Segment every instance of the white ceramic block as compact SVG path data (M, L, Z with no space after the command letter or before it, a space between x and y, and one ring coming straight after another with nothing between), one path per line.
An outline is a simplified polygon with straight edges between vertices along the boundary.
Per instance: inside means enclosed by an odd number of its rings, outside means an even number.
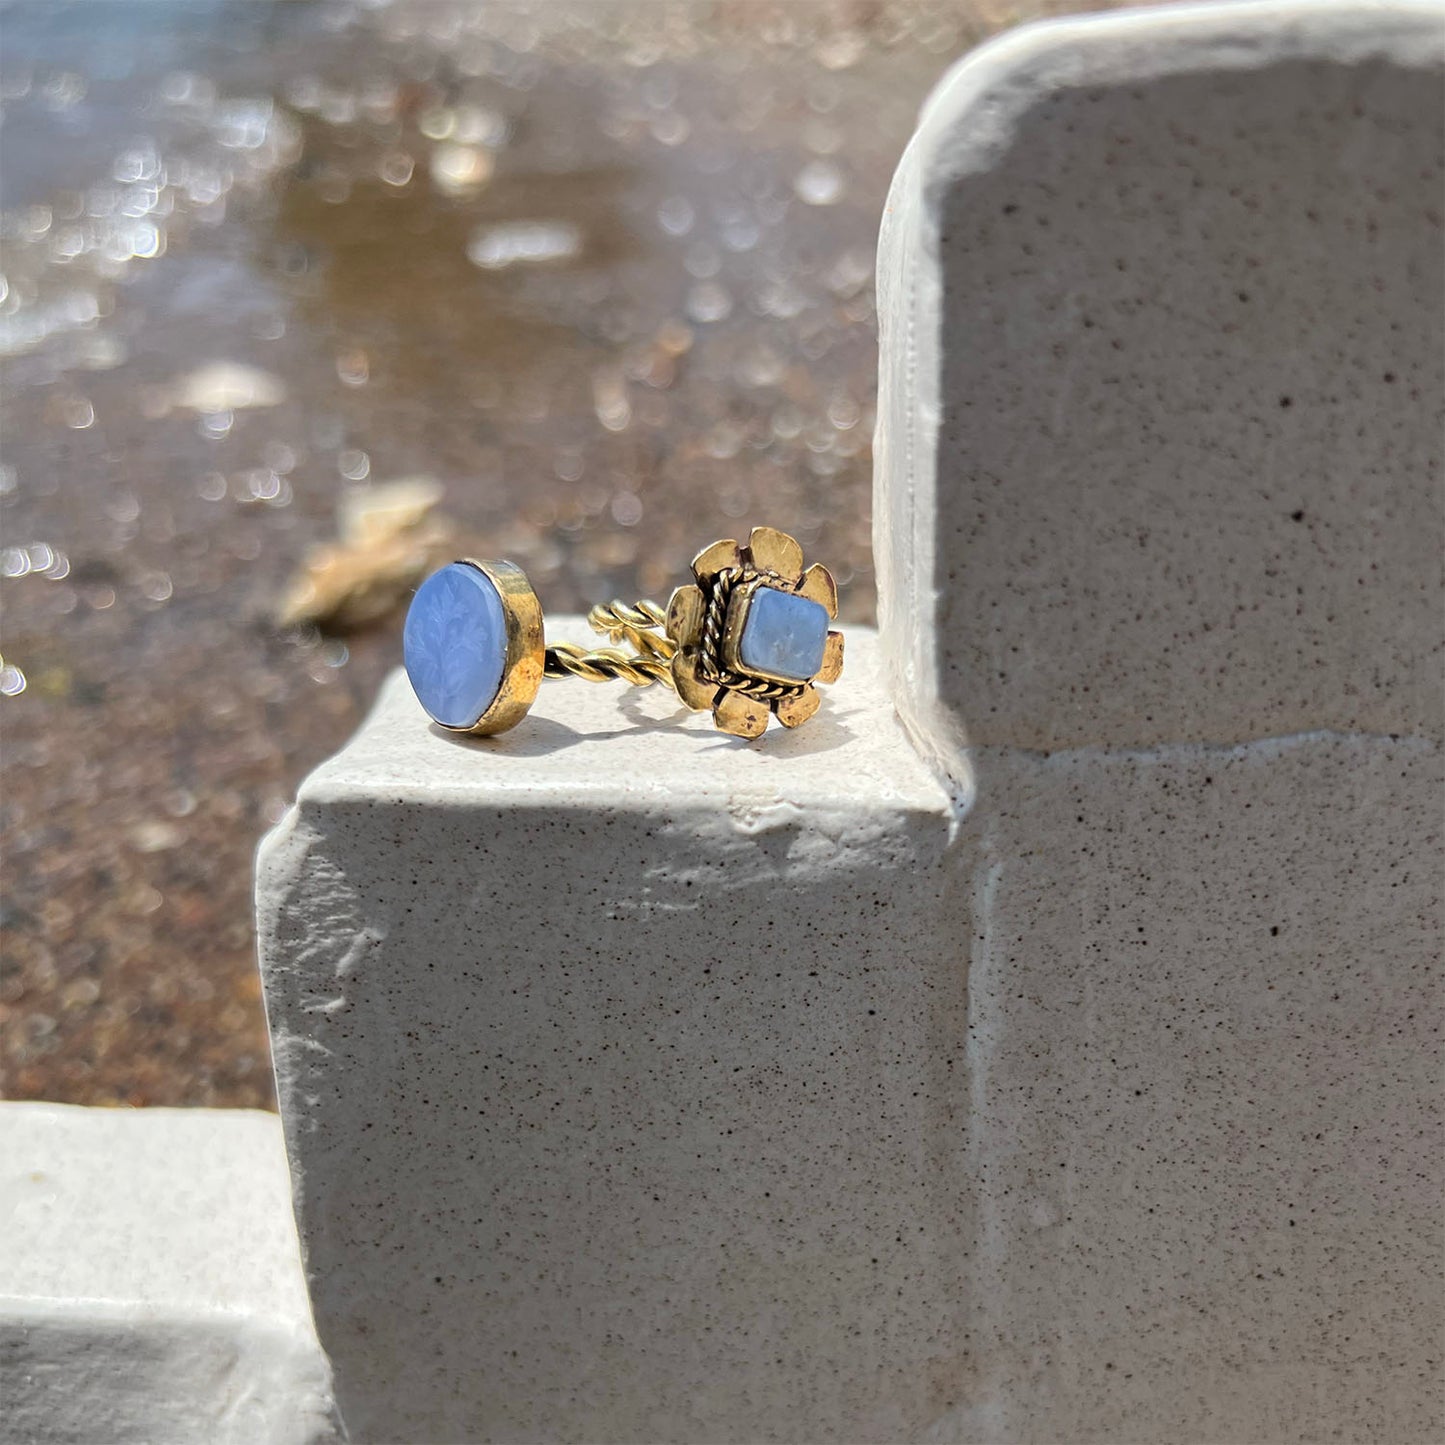
M960 731L969 743L1051 749L1278 737L1310 728L1439 734L1440 403L1445 386L1441 115L1445 6L1269 3L1146 10L1022 28L986 46L953 70L929 100L888 199L879 257L881 352L875 515L880 623L902 706L925 739Z
M813 723L747 745L675 716L666 696L553 682L514 734L468 741L434 732L398 678L352 745L313 776L260 855L261 958L312 1298L356 1440L1135 1441L1431 1440L1442 1434L1438 998L1426 985L1440 933L1439 526L1441 10L1418 5L1269 5L1136 12L1019 31L959 65L932 99L894 187L880 255L881 395L875 499L882 641L851 629L848 669Z
M1441 1239L1445 1180L1440 1081L1440 749L1428 740L1319 733L1235 746L1185 745L1040 754L1001 748L978 758L978 799L961 844L972 860L973 942L968 954L969 1165L975 1213L963 1293L971 1362L956 1408L935 1421L929 1439L955 1441L1436 1441L1445 1418L1436 1359L1445 1324Z
M901 708L923 750L969 786L970 810L954 855L972 927L957 957L969 983L968 1243L955 1404L929 1426L931 1440L1427 1441L1445 1434L1437 1347L1445 1328L1441 1249L1440 938L1440 406L1445 350L1440 210L1443 11L1437 6L1247 5L1139 12L1018 31L958 66L932 99L893 188L880 251L881 395L875 516L883 642Z
M46 1104L0 1103L0 1439L37 1445L316 1445L339 1438L332 1421L328 1369L311 1324L291 1210L279 1120L250 1111L85 1109Z
M947 1321L958 1309L964 1170L963 979L950 949L941 866L952 818L946 793L909 748L879 682L872 634L851 628L845 677L806 726L749 743L717 733L708 714L684 714L669 693L548 681L528 719L501 737L474 740L433 730L399 674L349 747L304 782L295 811L264 844L259 865L261 956L314 1306L346 1422L357 1441L898 1439L935 1416ZM558 619L555 635L586 635L580 619Z

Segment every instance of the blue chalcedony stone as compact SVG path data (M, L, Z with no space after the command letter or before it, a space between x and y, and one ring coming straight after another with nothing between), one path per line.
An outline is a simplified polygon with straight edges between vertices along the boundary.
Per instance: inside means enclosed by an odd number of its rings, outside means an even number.
M806 597L769 587L760 587L751 597L738 648L739 659L746 670L800 682L810 680L821 668L829 625L828 612L822 605Z
M460 562L447 565L425 580L418 589L409 608L404 629L404 660L408 677L421 704L435 721L451 728L470 728L485 714L500 689L506 657L506 624L501 598L493 582L475 566Z

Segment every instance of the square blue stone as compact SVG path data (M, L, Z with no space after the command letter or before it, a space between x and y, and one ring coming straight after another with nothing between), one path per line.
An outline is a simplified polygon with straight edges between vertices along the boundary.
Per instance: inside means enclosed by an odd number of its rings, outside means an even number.
M759 587L751 597L738 646L738 659L746 671L798 682L809 681L822 666L829 624L829 614L821 604L800 595L769 587Z

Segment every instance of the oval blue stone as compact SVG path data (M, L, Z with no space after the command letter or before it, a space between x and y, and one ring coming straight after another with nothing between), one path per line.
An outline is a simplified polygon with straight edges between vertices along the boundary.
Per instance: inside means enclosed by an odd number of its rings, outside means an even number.
M409 607L404 630L404 664L420 704L435 721L451 728L469 728L475 725L491 705L500 689L506 658L506 621L501 597L491 580L477 568L458 561L441 569L421 583Z

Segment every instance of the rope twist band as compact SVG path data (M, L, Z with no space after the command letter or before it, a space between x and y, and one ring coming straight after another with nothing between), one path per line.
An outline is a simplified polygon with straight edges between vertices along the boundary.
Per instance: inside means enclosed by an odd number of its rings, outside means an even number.
M649 629L664 627L666 614L657 603L645 599L631 606L616 599L609 604L596 604L588 612L588 621L593 630L606 635L612 643L625 642L636 650L628 653L615 646L589 650L573 643L556 643L545 648L544 675L551 677L574 676L594 683L621 680L642 688L660 682L674 689L670 660L677 647L672 640Z
M595 632L605 634L614 646L624 642L644 657L668 660L676 651L678 645L665 635L666 612L659 604L644 599L630 606L615 598L611 603L594 605L587 614L588 623Z

